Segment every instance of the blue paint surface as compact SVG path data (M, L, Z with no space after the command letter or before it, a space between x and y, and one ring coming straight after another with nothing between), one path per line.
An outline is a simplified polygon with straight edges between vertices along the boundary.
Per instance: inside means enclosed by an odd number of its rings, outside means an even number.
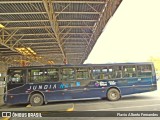
M152 82L155 83L156 83L155 78L147 77L149 78L141 78L141 80L140 80L137 78L129 78L110 80L100 80L92 81L89 83L86 82L86 85L84 85L85 81L78 81L65 83L60 82L52 83L43 83L25 84L19 87L9 90L8 95L5 97L7 98L5 102L5 103L16 104L21 103L19 102L27 103L28 101L28 96L31 92L36 91L38 91L44 94L44 99L45 97L46 101L59 100L63 100L68 99L72 100L73 99L88 98L99 97L101 98L106 97L107 92L110 87L117 87L120 91L122 96L123 95L127 95L136 93L140 93L150 91L156 90L157 88L156 86L152 86ZM102 83L100 82L107 83L107 86L102 86L104 85L99 83ZM14 99L10 99L9 96L12 95L14 96ZM82 82L83 82L83 86L82 87ZM27 91L27 95L26 93Z
M82 84L80 82L76 82L76 86L78 87Z

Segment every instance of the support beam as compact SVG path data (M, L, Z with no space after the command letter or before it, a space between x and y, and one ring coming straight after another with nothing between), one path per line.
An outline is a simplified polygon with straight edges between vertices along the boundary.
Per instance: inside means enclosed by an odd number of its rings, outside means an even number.
M6 20L4 21L0 21L0 23L20 23L23 22L21 23L25 22L27 23L34 22L49 22L49 20ZM56 20L59 22L71 22L69 21L74 22L96 22L99 20L75 20L71 19L73 20Z
M38 40L36 41L40 40L39 41L51 40L55 40L56 43L56 40L50 37L46 37L48 38L32 38L28 39L30 38L26 39L28 38L24 39L26 38L22 39L20 40L22 41L33 41Z
M14 34L14 36L24 36L22 35L27 36L34 36L38 35L38 36L51 35L48 33L29 33L27 34ZM63 35L70 34L76 35L74 34L82 35L86 34L87 35L91 35L93 33L85 33L87 32L83 33L85 32L77 33L71 33L67 32L69 33L59 33ZM7 35L2 35L5 36L9 36ZM0 37L2 37L1 34Z
M10 35L10 36L7 37L4 42L6 44L11 38L12 40L12 38L16 33L17 31L18 33L18 29L14 30Z
M17 43L25 36L23 35L18 39L16 41L12 46L13 48L16 44L17 46Z
M55 40L55 41L57 40L52 38L48 37L50 38L40 38L26 39L21 39L21 41L31 41L38 40L36 41L41 40ZM79 40L83 40L84 38L83 36L83 38L75 37L71 37L69 38L64 38L67 40L76 40L74 41ZM85 39L89 39L90 38L86 38ZM58 43L57 42L57 44L58 44Z
M40 29L51 28L54 26L33 26L31 27L9 27L3 28L7 30L18 29ZM76 29L80 28L78 29L85 28L91 29L95 27L93 26L59 26L59 28L78 28ZM56 30L55 28L54 30ZM52 21L53 21L53 20L52 19ZM56 25L56 24L55 23L55 25ZM56 34L57 34L57 33L56 32Z
M46 12L2 12L4 13L0 13L0 15L25 15L38 14L46 14Z
M53 38L34 38L32 39L21 39L21 41L31 41L38 40L36 41L44 40L42 41L49 40L54 40ZM73 41L79 40L83 40L85 38L87 40L89 40L89 38L82 37L82 38L75 37L72 37L68 38L63 38L66 40L75 40ZM55 39L55 43L56 44L58 44L56 41Z
M5 13L0 13L0 15L26 15L39 14L48 14L45 12L7 12ZM95 12L55 12L55 14L99 14L101 13L97 11Z
M15 50L14 46L17 44L9 45L8 45L6 41L4 44L4 42L0 37L0 44L6 47L12 51L16 53L8 53L9 57L11 55L16 55L21 54L21 53L16 50ZM10 37L14 37L15 31L14 30L8 39L9 41ZM33 60L35 59L31 57L33 56L27 56L32 60ZM7 31L5 32L8 34L9 34ZM21 44L21 46L25 46L23 45ZM14 60L12 59L11 59L12 61ZM18 41L20 40L15 40ZM26 55L25 57L27 57ZM41 62L40 60L39 62ZM15 39L16 38L14 38L14 39ZM21 55L21 56L22 56L23 55ZM10 60L10 59L9 58L9 60ZM36 61L37 61L37 60L36 59ZM7 62L7 61L6 60L6 62ZM8 60L8 62L9 62L9 61Z
M54 47L52 46L48 46L42 45L44 46L32 46L33 49L43 48L42 49L46 48L50 49ZM59 51L59 48L58 49Z
M82 55L84 53L78 52L68 52L70 53L66 53L66 55ZM55 54L53 55L54 54L49 54L54 56L60 55L62 54L57 54L59 53ZM46 54L42 56L48 56L48 54L46 55Z
M0 62L7 65L14 65L10 62L12 61L8 61L11 60L9 58L5 58L1 56L0 57Z
M3 28L2 31L2 37L1 35L2 43L4 41L5 33Z
M31 0L27 1L21 0L22 1L14 0L15 1L0 0L0 6L4 10L0 11L0 15L2 18L0 22L6 28L0 29L0 44L5 44L0 46L0 50L1 55L7 55L8 58L10 54L11 55L15 55L17 54L22 55L18 52L14 52L9 48L25 47L29 47L33 49L37 54L38 57L40 54L46 55L46 59L50 59L55 60L55 63L59 63L68 58L68 60L71 64L73 63L78 64L82 64L89 54L97 40L108 20L113 14L119 4L115 3L122 0ZM75 11L71 10L76 6L78 7ZM23 11L23 8L28 8L27 11ZM73 18L76 20L67 20ZM1 48L7 48L7 51ZM10 8L14 7L15 11ZM68 52L74 53L69 55ZM17 28L20 31L16 32ZM48 57L48 53L52 53L49 55ZM81 53L80 55L75 53ZM30 57L35 57L33 56L27 56ZM89 14L91 16L86 16ZM16 17L18 19L13 19ZM78 60L73 60L75 58ZM57 53L57 57L55 56ZM3 46L8 45L5 47Z
M66 33L68 34L64 34L61 39L61 40L65 39L66 36L71 34L68 33L71 31L71 28L67 30ZM76 33L75 32L75 34L76 34ZM64 42L64 41L63 40L63 42Z
M104 4L105 2L105 0L94 1L88 0L89 1L85 1L75 0L77 1L73 0L69 0L71 1L65 0L53 1L53 0L50 2L54 3L52 2L57 3L84 3L97 4ZM26 1L22 1L16 0L18 1L0 1L0 4L9 4L7 3L12 4L12 3L16 4L20 4L20 3L24 4L37 3L42 3L42 1L40 0L36 0Z
M6 56L4 57L0 56L0 61L1 61L9 65L20 66L22 66L22 61L28 61L29 63L29 61L33 62L37 62L41 65L47 64L48 59L40 57L35 58L35 57L20 56L16 56L18 55L14 56Z
M17 52L15 49L4 43L2 39L0 37L0 44L8 48L12 51Z
M25 45L35 45L44 44L42 45L51 44L57 44L57 42L48 42L42 41L44 42L39 42L35 43L31 42L29 43L25 43Z
M47 12L51 27L53 31L56 38L56 40L60 49L62 53L63 59L66 60L66 56L63 47L62 49L60 34L59 35L60 32L58 23L56 17L55 12L53 8L53 5L51 0L43 0L44 8L45 6L46 12Z
M51 51L38 51L38 54L42 55L46 55L47 54L48 55L49 54L53 54L51 56L55 54L59 53L59 51L55 52ZM47 57L48 57L49 56L47 56Z

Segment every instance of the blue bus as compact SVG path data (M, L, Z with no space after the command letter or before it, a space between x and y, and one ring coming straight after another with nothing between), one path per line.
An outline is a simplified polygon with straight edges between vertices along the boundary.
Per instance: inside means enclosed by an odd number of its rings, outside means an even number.
M16 67L12 67L8 68L7 79L7 88L4 100L6 104L12 104L29 103L33 106L39 106L43 104L47 104L48 102L61 101L83 100L92 99L100 99L105 98L110 101L114 101L119 100L122 96L127 95L152 91L157 90L157 86L155 70L153 64L148 62L142 63L125 63L103 64L94 64L72 65L62 65L40 66Z

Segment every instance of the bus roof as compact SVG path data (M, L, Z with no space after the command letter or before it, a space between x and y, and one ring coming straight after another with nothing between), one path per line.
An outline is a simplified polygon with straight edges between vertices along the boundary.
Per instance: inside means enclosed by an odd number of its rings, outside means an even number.
M71 67L95 67L93 66L99 67L97 66L101 67L106 66L121 65L123 66L124 65L144 65L148 64L153 65L153 63L151 62L131 62L133 63L129 62L125 62L127 63L113 63L99 64L87 64L73 65L68 64L66 65L50 65L36 66L30 66L16 67L9 67L10 69L13 68L13 69L20 68L41 68L39 67L44 68L46 68L51 67L51 68L55 67L56 68Z

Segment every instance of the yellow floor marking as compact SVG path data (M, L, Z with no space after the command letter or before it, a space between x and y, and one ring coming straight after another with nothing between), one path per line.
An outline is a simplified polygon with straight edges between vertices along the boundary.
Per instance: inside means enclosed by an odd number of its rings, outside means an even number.
M32 107L29 103L26 107Z
M73 108L69 108L65 111L74 111L74 103L72 107Z
M1 119L0 120L9 120L11 118L9 117L5 117Z

